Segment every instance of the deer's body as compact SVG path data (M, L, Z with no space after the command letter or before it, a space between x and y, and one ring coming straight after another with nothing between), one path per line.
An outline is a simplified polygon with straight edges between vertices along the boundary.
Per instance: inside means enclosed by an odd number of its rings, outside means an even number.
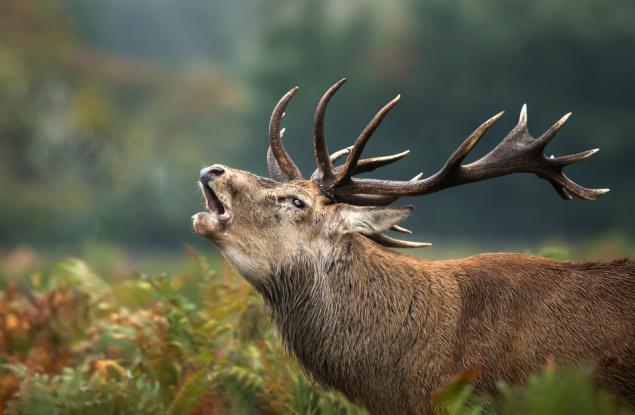
M551 359L558 364L585 363L598 366L598 376L601 384L635 403L635 262L625 260L608 263L572 263L514 254L484 254L462 260L426 261L386 250L361 237L353 237L347 251L334 253L335 263L325 258L311 264L310 256L282 267L270 285L258 287L269 307L286 344L307 371L323 384L336 388L355 401L364 403L374 414L423 413L428 407L432 393L460 373L470 369L476 373L475 386L482 391L494 391L497 380L520 383L529 373L541 370Z
M404 157L408 152L382 157L359 159L365 143L398 98L382 108L351 147L329 156L324 135L324 115L328 102L344 81L340 81L327 91L316 110L313 139L318 168L307 181L282 147L280 123L285 107L297 88L288 92L275 107L271 120L268 164L272 180L217 164L201 170L200 183L208 210L193 216L195 232L213 241L242 276L259 290L269 307L285 343L306 370L323 384L335 388L378 414L421 414L430 410L432 393L453 377L468 370L476 374L475 385L479 391L492 391L499 380L515 383L552 361L558 364L594 364L599 383L635 405L635 262L628 260L600 263L563 262L515 254L487 254L454 261L427 261L396 253L384 247L419 247L428 245L395 239L382 234L389 230L410 233L397 225L410 214L412 207L387 207L401 196L426 194L448 187L517 172L532 172L549 181L563 198L597 199L609 189L585 189L562 174L563 167L594 155L598 149L561 157L546 157L542 151L568 118L567 114L536 140L528 133L526 107L521 112L519 123L498 146L478 160L465 166L462 162L486 130L503 114L495 115L472 133L436 174L422 180L420 175L409 181L383 181L353 177ZM334 168L333 161L348 154L345 163Z

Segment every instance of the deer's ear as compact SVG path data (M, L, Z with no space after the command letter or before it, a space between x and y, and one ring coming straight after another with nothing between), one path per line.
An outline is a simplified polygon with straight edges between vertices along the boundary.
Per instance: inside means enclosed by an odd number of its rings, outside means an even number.
M341 231L344 233L360 233L366 235L370 235L380 233L386 231L409 216L413 208L411 206L399 207L361 207L349 205L342 205L340 212L342 220L342 226Z

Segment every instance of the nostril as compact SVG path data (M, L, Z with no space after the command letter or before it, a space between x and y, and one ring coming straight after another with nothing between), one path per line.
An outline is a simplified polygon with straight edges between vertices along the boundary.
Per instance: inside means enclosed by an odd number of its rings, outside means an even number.
M200 174L200 178L205 180L209 180L214 179L222 175L225 171L221 166L215 165L214 166L208 167L201 170Z
M218 166L212 166L210 169L210 173L213 175L218 176L222 175L225 171L222 167Z

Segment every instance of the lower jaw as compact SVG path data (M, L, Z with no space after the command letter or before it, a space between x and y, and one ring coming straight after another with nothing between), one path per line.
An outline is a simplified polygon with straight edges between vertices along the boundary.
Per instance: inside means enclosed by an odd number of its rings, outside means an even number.
M226 210L222 213L213 213L208 211L200 212L192 216L194 231L200 235L209 238L220 235L226 228L227 224L231 218L231 213Z
M218 232L220 223L211 213L207 212L199 212L192 217L193 223L193 228L197 234L206 237L210 237Z

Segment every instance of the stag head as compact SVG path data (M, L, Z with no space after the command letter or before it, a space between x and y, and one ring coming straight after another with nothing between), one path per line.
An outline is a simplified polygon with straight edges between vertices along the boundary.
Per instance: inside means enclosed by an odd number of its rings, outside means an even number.
M399 240L383 234L389 230L412 233L397 225L412 212L410 207L387 207L401 197L429 194L445 188L518 172L533 173L549 182L563 198L597 199L610 189L588 189L577 184L563 174L564 167L592 156L598 149L559 157L545 156L544 149L571 115L566 114L537 139L528 133L526 105L522 107L518 123L496 147L480 159L468 164L462 163L482 136L504 113L497 114L480 125L457 149L438 172L424 179L421 174L408 181L379 180L353 177L404 158L409 151L387 156L361 159L361 154L368 140L386 115L400 101L398 96L380 109L351 147L329 154L324 129L325 114L329 101L347 79L342 79L326 91L316 109L313 128L313 145L317 168L308 180L304 179L299 169L285 150L282 141L284 132L281 123L286 106L299 88L294 88L285 94L274 108L269 125L270 146L267 153L267 162L271 179L260 177L247 172L216 164L200 171L200 184L208 210L193 216L195 232L215 242L243 276L255 282L264 275L273 275L286 260L292 261L300 253L330 256L336 248L355 235L362 235L388 247L422 247L430 244ZM344 162L336 166L336 162L345 157Z

